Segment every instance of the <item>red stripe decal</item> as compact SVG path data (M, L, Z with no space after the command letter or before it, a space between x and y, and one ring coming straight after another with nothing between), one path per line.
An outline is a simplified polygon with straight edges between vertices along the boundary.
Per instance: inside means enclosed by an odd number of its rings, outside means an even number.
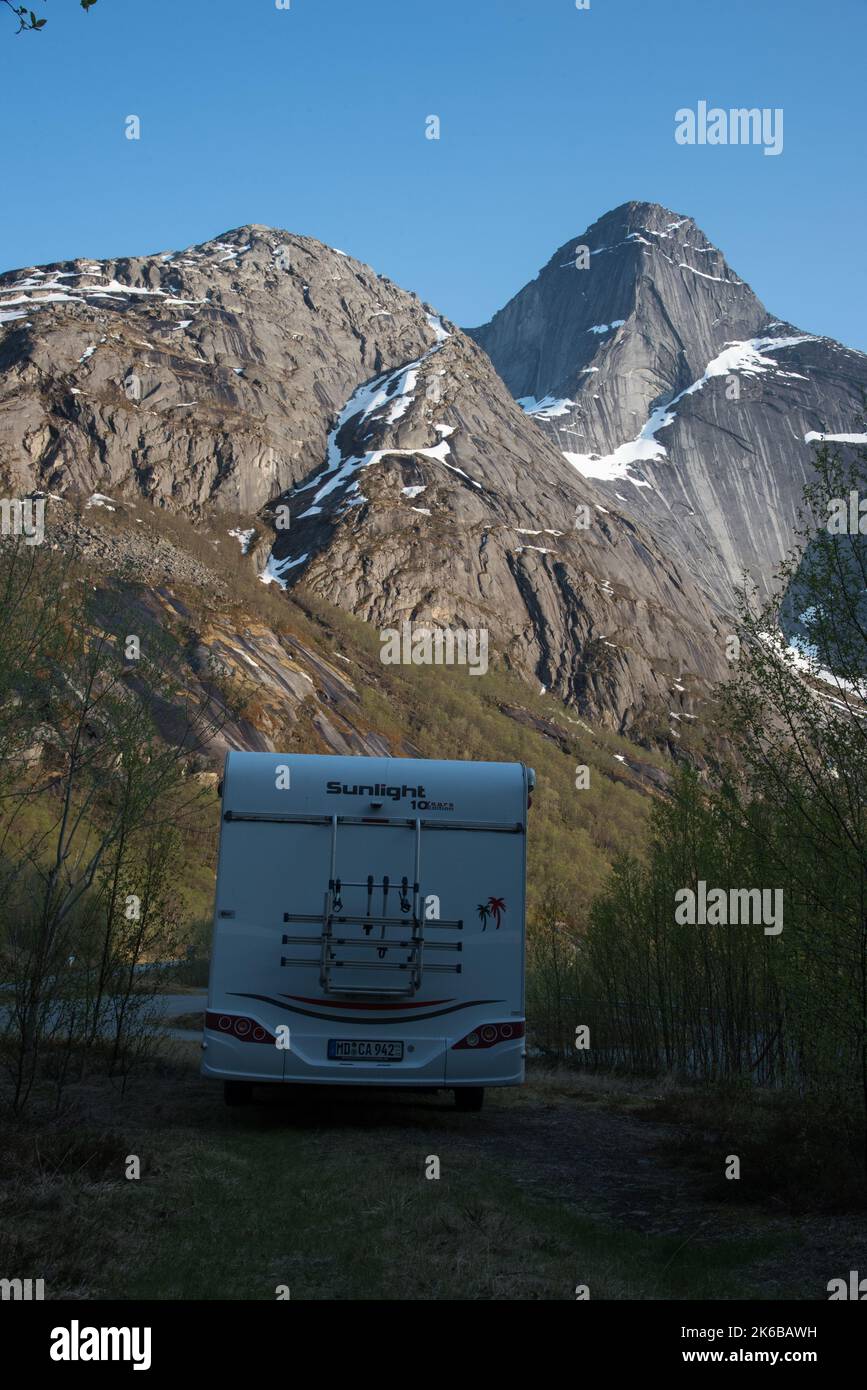
M393 1005L389 1003L360 1003L348 1001L338 1001L328 998L310 998L302 996L283 996L298 1002L317 1005L324 1004L331 1008L339 1008L357 1010L369 1010L402 1011L406 1009L417 1008L447 1003L451 1003L452 999L438 999L427 1001L400 1002Z

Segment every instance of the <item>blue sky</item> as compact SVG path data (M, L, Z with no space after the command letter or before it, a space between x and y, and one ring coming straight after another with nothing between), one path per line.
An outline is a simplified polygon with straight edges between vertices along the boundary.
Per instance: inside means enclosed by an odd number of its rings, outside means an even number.
M13 15L0 12L0 102L4 133L0 269L72 257L141 254L189 245L246 222L273 224L320 238L361 258L466 326L482 322L538 271L555 249L611 207L634 198L656 201L694 218L775 314L867 350L867 298L864 59L867 16L866 0L595 0L582 12L572 0L293 0L285 11L269 0L100 0L87 16L70 0L30 0L49 20L43 33L15 36ZM702 101L719 106L784 108L784 148L776 158L750 146L682 147L674 141L675 111ZM126 140L123 121L130 113L141 117L141 140ZM426 116L440 117L441 139L425 139Z

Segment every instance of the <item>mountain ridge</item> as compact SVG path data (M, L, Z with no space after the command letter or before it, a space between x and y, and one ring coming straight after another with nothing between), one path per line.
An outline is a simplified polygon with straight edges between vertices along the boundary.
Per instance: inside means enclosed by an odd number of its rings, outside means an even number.
M731 624L733 546L708 560L702 527L685 536L684 518L650 470L665 453L655 436L712 395L693 376L731 328L756 335L776 324L693 223L647 203L630 203L599 218L585 234L589 273L558 259L576 248L570 242L491 321L497 329L464 332L423 301L343 252L286 231L248 224L185 250L99 262L77 259L0 275L0 468L11 488L146 503L191 517L225 516L263 580L287 588L298 584L380 628L404 622L489 630L500 660L618 732L661 726L675 749L678 725L727 673L723 646ZM580 430L598 450L621 447L618 435L656 423L620 477L609 479L578 446ZM755 539L764 565L781 534ZM735 378L758 381L767 369L752 373L733 363ZM699 484L681 467L679 486ZM705 271L679 263L689 253Z
M701 574L712 598L724 609L732 606L745 569L766 594L772 591L776 569L791 542L803 488L812 475L811 433L852 431L867 390L867 356L827 338L805 332L770 314L693 221L654 204L627 203L605 215L561 249L487 324L467 331L486 351L515 396L581 474L650 528L693 574ZM578 270L573 252L588 247L587 269Z

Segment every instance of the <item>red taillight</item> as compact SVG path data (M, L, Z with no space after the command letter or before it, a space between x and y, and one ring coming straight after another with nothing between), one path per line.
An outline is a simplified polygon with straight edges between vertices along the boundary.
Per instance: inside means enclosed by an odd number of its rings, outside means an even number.
M207 1011L205 1017L205 1028L231 1034L239 1041L272 1044L276 1043L276 1037L255 1020L245 1016L234 1016Z
M525 1030L524 1021L518 1022L508 1022L483 1025L481 1028L474 1030L452 1046L452 1050L483 1048L491 1047L508 1040L523 1037Z

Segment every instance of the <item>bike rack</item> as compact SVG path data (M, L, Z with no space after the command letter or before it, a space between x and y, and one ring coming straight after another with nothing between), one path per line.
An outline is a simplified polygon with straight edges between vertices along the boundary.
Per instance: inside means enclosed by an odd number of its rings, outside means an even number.
M425 960L425 951L462 951L462 943L425 941L425 930L463 930L463 920L423 921L424 897L420 889L421 821L378 819L376 823L414 827L414 863L412 883L406 873L396 880L385 874L377 883L372 875L361 881L342 880L337 873L338 816L330 817L331 833L330 873L322 915L283 913L283 923L321 923L320 937L283 935L283 945L320 945L319 960L281 955L281 966L319 966L321 989L328 994L387 997L410 997L420 988L423 971L461 973L461 963L434 964ZM344 970L396 971L404 976L404 983L393 987L376 984L368 988L337 983L334 974ZM366 890L366 910L354 913L347 911L342 900L345 890ZM378 960L354 960L338 954L336 948L370 948L377 952ZM335 927L359 925L364 935L359 937L335 933ZM389 892L398 893L400 914L388 915ZM378 890L382 892L382 913L372 913L373 897ZM385 959L391 950L408 951L406 958L398 961ZM399 939L390 938L386 931L395 926L402 931ZM370 936L375 927L381 928L378 939Z

